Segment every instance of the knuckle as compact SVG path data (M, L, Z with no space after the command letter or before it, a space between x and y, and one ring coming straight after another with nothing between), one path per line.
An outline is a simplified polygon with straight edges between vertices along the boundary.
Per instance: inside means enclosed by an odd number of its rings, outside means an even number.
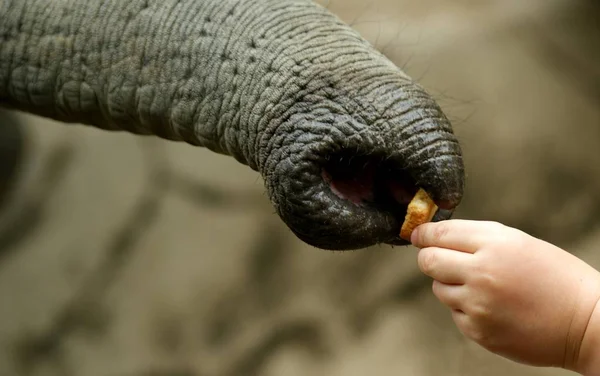
M504 228L505 226L501 223L497 221L488 221L488 226L491 226L489 227L496 230L500 230Z
M472 340L485 347L488 347L492 341L491 340L490 336L485 330L481 328L478 328L471 331L467 334Z
M423 273L428 275L435 271L436 266L437 262L437 258L436 253L429 249L424 249L419 253L418 262L419 267Z
M499 235L505 233L507 227L503 224L499 222L495 221L488 221L485 223L485 227L490 235Z
M484 302L481 302L471 307L470 311L470 315L475 319L482 322L486 322L490 320L492 316L492 310L489 305Z
M449 226L445 223L442 222L437 224L432 228L431 233L431 240L433 244L437 244L443 241L444 239L447 235L449 231Z
M502 331L495 330L489 323L484 322L469 314L467 318L458 320L454 319L460 331L468 338L483 347L491 351L500 350L502 341Z
M500 344L500 340L498 337L498 335L491 332L485 328L482 328L473 333L474 338L472 339L484 348L490 351L495 352L501 349Z
M520 230L514 230L514 235L511 242L511 246L516 249L527 249L533 246L534 242L531 241L535 239L535 238Z
M470 301L466 308L470 317L481 326L485 327L494 321L494 310L493 308L494 304L493 299L488 294L482 293L476 293Z
M479 263L476 265L472 266L473 272L471 275L470 282L479 289L486 291L490 287L494 285L495 278L493 276L493 270L489 270L491 269L489 265L483 263Z
M499 277L499 273L492 264L479 263L476 265L472 266L473 273L470 274L469 283L477 289L479 293L485 296L492 296L502 290L502 278Z
M478 275L477 280L477 286L485 292L490 294L494 293L497 289L498 282L494 275L488 271L484 271Z
M491 334L489 330L485 325L481 325L476 319L470 319L468 325L463 329L463 333L469 338L479 344L485 347L492 343L492 338Z

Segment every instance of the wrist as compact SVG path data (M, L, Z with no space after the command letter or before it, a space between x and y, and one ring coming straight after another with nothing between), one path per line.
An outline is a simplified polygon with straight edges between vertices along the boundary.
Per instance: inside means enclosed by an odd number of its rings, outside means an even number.
M583 375L588 376L600 375L600 300L596 298L596 302L583 336L579 353L575 363L575 371Z

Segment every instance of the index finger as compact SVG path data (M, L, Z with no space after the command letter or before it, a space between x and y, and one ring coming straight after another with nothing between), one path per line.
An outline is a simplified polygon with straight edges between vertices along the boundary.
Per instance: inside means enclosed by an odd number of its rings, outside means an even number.
M472 253L476 252L489 239L492 232L496 232L500 225L494 222L452 219L438 222L432 222L426 223L416 228L413 232L411 238L411 242L416 248L437 247Z

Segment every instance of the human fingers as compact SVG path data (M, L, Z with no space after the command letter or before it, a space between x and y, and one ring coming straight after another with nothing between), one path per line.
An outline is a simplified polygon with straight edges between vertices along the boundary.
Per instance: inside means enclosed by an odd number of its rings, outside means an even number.
M469 338L471 338L470 333L471 335L472 329L472 325L470 317L463 311L460 309L452 309L451 315L454 322L457 327L463 334Z
M435 296L445 305L454 310L462 311L462 308L467 298L467 289L465 285L455 285L445 284L436 280L435 279L432 286L432 290Z
M448 249L433 247L427 247L420 250L418 254L417 260L419 268L423 273L441 282L449 284L461 284L465 283L466 277L471 269L471 265L473 261L473 255L469 253L460 252Z
M414 230L411 237L411 242L416 248L435 247L445 248L464 252L473 253L489 240L491 235L496 233L504 226L495 222L465 220L454 219L437 222L431 222L421 225Z

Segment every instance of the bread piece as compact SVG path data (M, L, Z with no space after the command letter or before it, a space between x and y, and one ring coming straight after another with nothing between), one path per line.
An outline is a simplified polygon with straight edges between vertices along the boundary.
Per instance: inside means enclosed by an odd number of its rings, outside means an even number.
M419 189L410 203L409 203L406 216L400 232L400 237L405 240L410 241L411 235L414 229L420 225L431 221L438 209L437 205L433 201L423 189Z

